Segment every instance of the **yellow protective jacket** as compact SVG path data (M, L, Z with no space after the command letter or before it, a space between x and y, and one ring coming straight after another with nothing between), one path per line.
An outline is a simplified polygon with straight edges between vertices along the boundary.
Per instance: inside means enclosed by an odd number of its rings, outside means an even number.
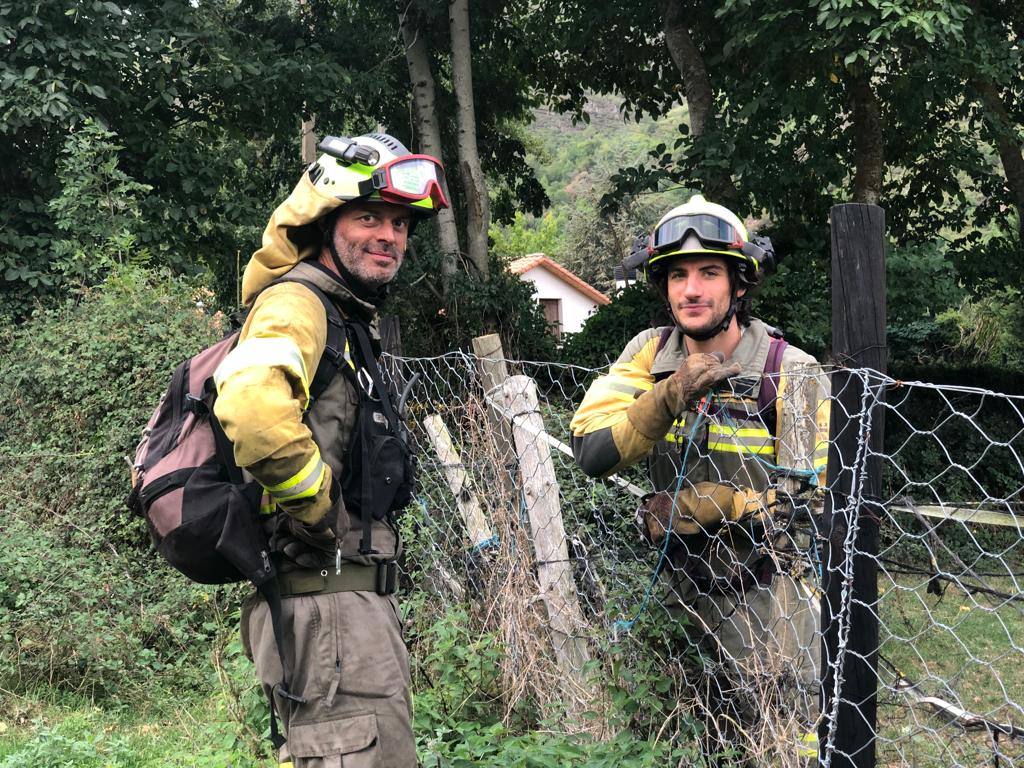
M657 350L662 329L646 329L631 340L607 374L598 378L589 388L570 425L574 455L579 466L590 476L605 476L646 457L654 490L671 492L701 483L723 484L761 494L773 485L770 475L782 455L788 468L815 470L824 481L828 436L828 382L814 358L790 344L782 356L774 432L770 420L758 412L757 402L771 338L764 324L755 319L743 330L741 340L726 364L739 361L742 371L721 387L708 413L698 420L695 410L682 414L660 440L653 440L638 431L627 418L627 410L634 400L677 369L687 355L681 330L674 329L661 350ZM798 412L782 407L787 398L801 405Z
M309 401L309 389L327 342L327 316L322 302L312 290L298 282L273 282L283 277L312 283L329 298L342 316L364 320L375 335L376 308L350 290L340 278L317 262L322 236L317 221L342 203L319 193L305 174L289 197L274 212L263 235L263 243L244 270L243 301L251 306L235 349L224 360L213 375L218 394L213 410L234 448L236 461L265 488L263 511L267 515L284 512L306 524L318 523L330 510L338 522L337 533L345 559L366 563L394 558L397 548L397 535L383 522L373 522L373 555L358 554L360 520L347 513L339 493L331 502L331 478L342 479L347 460L346 453L360 402L351 380L340 372L311 407ZM268 518L268 529L275 530L274 520Z

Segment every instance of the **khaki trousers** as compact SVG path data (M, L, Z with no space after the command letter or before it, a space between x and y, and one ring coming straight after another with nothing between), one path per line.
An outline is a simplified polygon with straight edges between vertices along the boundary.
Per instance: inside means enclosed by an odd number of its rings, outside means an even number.
M296 768L415 768L417 761L411 722L410 676L407 652L402 637L396 598L369 592L335 592L290 597L282 599L282 616L289 689L307 699L303 705L275 696L275 704L287 741L280 754L281 763L290 760ZM247 601L242 617L243 645L255 664L264 692L270 692L283 678L267 603L256 596Z

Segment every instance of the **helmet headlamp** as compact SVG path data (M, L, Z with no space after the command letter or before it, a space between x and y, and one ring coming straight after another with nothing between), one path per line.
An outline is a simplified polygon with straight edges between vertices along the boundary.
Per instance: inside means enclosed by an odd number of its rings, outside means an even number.
M326 136L318 145L319 150L347 164L358 162L364 165L376 166L380 159L380 153L372 147L357 143L351 139L343 137Z

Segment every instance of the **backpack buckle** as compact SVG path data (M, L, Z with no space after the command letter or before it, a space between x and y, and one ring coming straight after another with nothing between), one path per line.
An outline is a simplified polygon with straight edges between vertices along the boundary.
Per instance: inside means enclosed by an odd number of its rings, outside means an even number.
M198 417L209 415L209 409L204 399L197 397L191 393L185 393L184 410L190 412Z

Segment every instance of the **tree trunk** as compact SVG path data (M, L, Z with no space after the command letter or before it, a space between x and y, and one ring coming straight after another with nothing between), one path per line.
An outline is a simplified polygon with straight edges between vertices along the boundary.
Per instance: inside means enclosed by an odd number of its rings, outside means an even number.
M666 47L683 80L690 123L690 133L698 142L706 132L715 115L714 93L710 77L702 56L686 24L687 13L679 0L662 0L663 25ZM732 208L738 201L739 195L728 172L718 169L712 169L703 173L706 197Z
M854 157L853 202L880 205L884 167L884 141L880 106L870 83L870 73L864 70L853 73L849 81L854 145Z
M311 164L316 160L316 145L317 143L314 131L315 125L315 115L311 115L308 120L303 120L301 124L301 160L304 166Z
M399 18L413 95L413 107L420 151L443 160L442 144L436 110L435 84L426 47L412 9L408 8ZM435 219L442 253L441 273L443 285L446 291L451 275L455 273L458 255L460 251L457 224L451 207L439 211ZM446 182L444 188L445 195L451 200Z
M1024 250L1024 156L1012 121L1008 114L997 86L991 80L976 80L972 83L979 94L986 111L986 122L993 135L1003 168L1007 184L1018 212L1021 246Z
M305 167L316 161L317 157L316 153L317 147L316 137L314 132L315 126L315 114L310 114L309 119L302 119L300 130L300 159ZM299 9L300 15L306 15L306 7L307 0L298 0ZM308 108L308 104L304 104L304 111Z
M485 280L488 274L488 249L487 242L490 219L488 193L478 151L475 124L475 110L472 85L472 66L469 27L468 0L450 0L449 14L452 54L452 72L453 88L457 102L458 147L461 177L465 191L466 201L466 237L468 257Z

